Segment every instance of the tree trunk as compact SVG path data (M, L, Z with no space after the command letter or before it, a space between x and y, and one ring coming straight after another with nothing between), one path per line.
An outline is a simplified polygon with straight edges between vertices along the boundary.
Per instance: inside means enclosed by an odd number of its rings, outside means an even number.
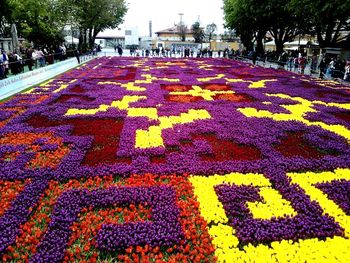
M93 44L94 44L92 41L92 34L93 28L89 28L88 31L88 41L87 41L89 49L92 49L93 48Z
M92 35L92 39L91 40L92 46L94 46L96 37L100 31L94 30L94 33Z
M276 50L277 54L282 54L283 52L284 43L283 41L279 39L275 39Z
M266 31L264 30L259 30L256 36L257 45L256 48L256 53L260 55L260 54L264 54L264 50L263 41L264 36L266 33Z
M84 42L84 34L85 30L83 28L79 28L79 37L78 50L81 51L82 51L83 44Z

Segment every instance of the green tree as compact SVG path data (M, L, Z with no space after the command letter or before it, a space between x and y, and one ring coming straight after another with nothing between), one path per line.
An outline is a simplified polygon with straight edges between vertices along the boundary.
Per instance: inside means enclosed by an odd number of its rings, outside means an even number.
M350 0L326 0L328 1L320 0L291 0L291 6L300 17L303 17L303 21L308 21L308 31L316 35L320 47L329 47L336 46L339 41L346 39L350 37Z
M217 27L215 23L210 23L212 24L208 24L206 27L205 33L207 37L209 42L211 41L213 37L215 32L217 29Z
M231 42L235 40L236 36L236 31L233 29L228 29L230 30L226 30L222 35L221 33L221 38L222 40Z
M84 45L90 48L92 48L94 44L96 36L102 31L109 28L116 28L123 22L123 18L127 11L127 6L125 0L68 0L68 1L72 7L75 20L75 24L79 27L80 32L79 43L80 49Z
M269 31L274 39L277 53L283 53L283 47L285 42L291 41L298 35L302 34L305 30L307 22L292 9L290 4L290 0L268 0L266 3L266 12L268 12L267 23Z
M304 27L302 27L305 22L302 18L291 9L290 0L267 0L263 2L256 0L224 0L224 14L227 28L235 28L241 37L244 44L250 46L249 42L257 41L257 52L263 50L262 42L267 32L269 30L275 41L277 53L282 53L284 43L293 39L297 35L301 33Z
M8 27L8 21L10 9L9 9L7 0L1 0L0 3L0 36L5 36L6 27Z
M224 0L224 15L226 27L232 30L236 30L237 35L239 35L244 46L249 50L253 50L253 45L255 41L257 44L257 52L260 53L263 51L262 41L268 29L265 19L265 15L264 11L260 8L258 2L253 0Z
M204 39L205 36L203 28L200 27L200 23L199 22L195 22L192 26L192 30L194 39L195 39L195 43L202 43Z
M14 23L17 28L19 36L21 36L32 42L36 45L56 45L62 42L62 31L65 25L68 13L62 12L63 0L28 0L24 1L18 0L5 0L7 2L10 13L8 20L9 23Z

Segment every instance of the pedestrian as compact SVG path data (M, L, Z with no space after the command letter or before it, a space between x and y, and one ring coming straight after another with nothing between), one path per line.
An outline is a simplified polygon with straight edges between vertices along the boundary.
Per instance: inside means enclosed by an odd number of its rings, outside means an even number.
M293 61L294 65L294 70L295 72L298 71L299 63L298 64L298 59L296 56Z
M2 58L4 69L4 76L6 79L9 69L9 59L7 54L5 50L2 50Z
M117 49L119 56L122 56L123 52L123 50L121 46L119 44L117 48Z
M45 56L42 50L43 49L40 49L36 52L37 58L39 62L40 67L44 67L46 63L45 60Z
M303 55L301 56L300 56L298 61L299 65L299 67L300 71L298 71L302 74L304 74L304 72L306 64L306 59Z
M254 50L252 54L252 57L253 65L256 65L257 56L257 52Z
M80 63L80 51L77 49L74 50L75 56L77 59L79 65Z
M335 76L335 67L336 59L334 58L333 57L328 65L327 72L327 76L334 78Z
M30 48L28 48L26 52L26 59L28 60L26 60L28 68L29 68L29 71L32 71L33 65L33 57L32 59L33 50Z
M0 56L0 79L4 79L5 77L5 68L3 62L2 56Z
M348 82L350 82L350 61L347 61L347 66L346 64L345 69L344 78L343 79Z
M37 55L37 51L35 48L32 53L32 56L33 64L35 67L36 69L38 66L37 57L38 59Z
M326 71L327 65L325 59L326 58L322 58L318 66L319 70L319 78L322 79L323 79L324 73L325 75L325 69Z

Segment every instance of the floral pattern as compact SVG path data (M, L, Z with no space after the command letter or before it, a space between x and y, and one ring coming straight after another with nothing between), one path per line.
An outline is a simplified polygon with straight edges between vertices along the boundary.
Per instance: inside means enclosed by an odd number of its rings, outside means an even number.
M240 62L223 59L164 59L103 57L94 60L15 96L0 105L0 259L4 262L207 262L314 262L326 261L348 262L350 248L350 146L350 104L348 87L334 82L313 79L284 71L256 67Z

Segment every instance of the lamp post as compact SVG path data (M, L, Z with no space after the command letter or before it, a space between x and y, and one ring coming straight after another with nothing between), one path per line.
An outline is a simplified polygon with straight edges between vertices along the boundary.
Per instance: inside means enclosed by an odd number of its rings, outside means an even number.
M182 38L183 28L182 16L185 14L182 13L177 14L180 16L179 30L180 40L181 42Z

